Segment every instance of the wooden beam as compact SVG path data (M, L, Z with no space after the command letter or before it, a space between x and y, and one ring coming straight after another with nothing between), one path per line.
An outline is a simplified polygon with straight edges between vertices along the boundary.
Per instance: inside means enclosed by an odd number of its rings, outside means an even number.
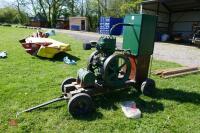
M169 69L158 70L153 73L163 78L169 78L179 76L190 74L200 72L199 68L197 67L181 67L177 68L173 68Z
M165 76L162 78L166 78L164 79L169 78L181 76L184 76L190 74L192 74L200 72L200 70L196 70L194 71L193 71L181 73L176 74L172 75Z
M165 76L178 74L188 72L194 71L198 70L198 67L194 67L190 68L181 68L168 71L161 72L163 73L161 75L164 77Z

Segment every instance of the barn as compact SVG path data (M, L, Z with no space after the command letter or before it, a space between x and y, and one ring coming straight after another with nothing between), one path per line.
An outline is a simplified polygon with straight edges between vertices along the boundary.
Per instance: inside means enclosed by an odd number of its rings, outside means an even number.
M190 42L196 27L200 26L200 1L198 0L144 0L140 5L140 13L150 14L159 16L158 17L157 26L157 31L156 35L157 37L157 41L160 41L163 34L165 34L169 35L169 40L186 43Z

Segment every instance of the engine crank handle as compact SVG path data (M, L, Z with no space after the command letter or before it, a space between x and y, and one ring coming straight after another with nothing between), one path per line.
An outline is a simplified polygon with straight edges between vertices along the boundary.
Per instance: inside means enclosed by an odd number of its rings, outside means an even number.
M59 101L65 100L68 98L63 96L62 97L56 98L44 103L38 105L22 111L21 112L17 112L17 116L22 113L25 112L30 112L38 108L40 108L48 105Z

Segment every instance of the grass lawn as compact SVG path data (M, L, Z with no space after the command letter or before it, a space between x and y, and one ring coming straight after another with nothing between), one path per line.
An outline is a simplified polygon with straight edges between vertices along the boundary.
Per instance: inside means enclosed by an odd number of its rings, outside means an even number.
M33 32L35 30L22 29L18 28L0 27L0 51L6 50L8 53L8 58L4 59L0 59L0 132L62 132L139 132L143 133L146 132L150 133L161 132L167 133L176 132L200 132L200 76L197 74L181 77L168 79L162 79L156 76L152 76L157 85L157 93L150 97L138 94L134 89L127 92L116 92L111 95L107 95L98 97L95 100L97 111L89 117L84 119L74 119L67 111L66 101L64 101L47 106L29 113L23 113L16 118L16 112L41 103L61 95L60 94L60 85L65 77L76 77L77 70L81 67L85 67L87 59L92 51L86 51L82 50L81 42L73 39L64 34L57 34L54 38L61 41L70 43L73 51L68 53L81 59L76 64L76 66L64 64L62 61L56 60L41 59L30 55L26 53L17 40L19 40ZM121 110L120 103L126 100L135 100L142 113L142 118L137 120L133 119L127 119ZM177 64L160 61L153 61L153 70L181 66ZM9 121L13 119L16 119L18 124L15 126L10 126Z

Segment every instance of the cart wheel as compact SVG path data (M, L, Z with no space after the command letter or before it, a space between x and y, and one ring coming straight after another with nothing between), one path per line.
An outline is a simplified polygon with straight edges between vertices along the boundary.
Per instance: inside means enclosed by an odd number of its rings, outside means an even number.
M75 95L71 98L70 99L68 103L68 110L70 114L74 117L81 116L91 113L93 111L94 107L92 99L88 94L84 93L80 93Z
M67 78L62 82L61 87L61 91L64 92L64 85L71 84L71 83L76 81L76 79L71 77L69 78ZM69 89L69 91L70 91L70 90Z
M150 95L154 93L155 91L155 81L151 79L148 79L144 81L141 85L141 92L145 95Z
M90 50L92 47L90 43L83 43L83 49L86 50Z

